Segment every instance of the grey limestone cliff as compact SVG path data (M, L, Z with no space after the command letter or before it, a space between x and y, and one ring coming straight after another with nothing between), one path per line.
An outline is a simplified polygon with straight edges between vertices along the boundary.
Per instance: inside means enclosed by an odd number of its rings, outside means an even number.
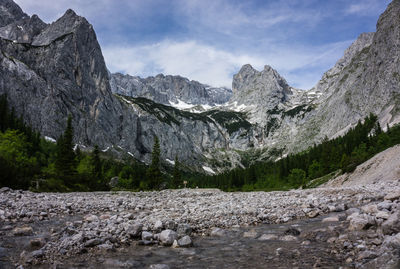
M231 90L224 88L214 88L180 76L173 76L160 74L154 77L143 78L136 76L125 75L118 73L110 74L111 88L114 93L121 94L133 97L144 97L159 103L169 105L179 104L179 102L182 102L193 105L207 105L212 106L225 103L229 100L232 94Z

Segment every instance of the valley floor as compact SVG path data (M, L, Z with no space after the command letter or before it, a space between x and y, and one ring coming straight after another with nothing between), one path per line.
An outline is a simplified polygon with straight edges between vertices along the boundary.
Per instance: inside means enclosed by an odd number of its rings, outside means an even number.
M400 233L400 183L396 180L371 183L366 186L309 189L284 192L247 192L227 193L212 189L188 189L133 193L127 192L69 193L35 193L4 188L0 189L0 264L2 268L13 268L17 265L23 265L27 268L52 264L59 264L58 268L69 268L68 262L77 262L80 258L94 266L100 257L117 257L135 247L134 253L143 253L137 257L142 267L149 267L149 261L168 264L173 268L197 267L196 252L208 245L213 238L218 238L219 247L223 249L222 242L228 238L237 238L238 245L231 242L224 247L236 249L246 249L250 256L265 247L265 257L258 262L256 268L275 267L292 261L292 266L309 267L320 264L324 265L340 264L350 267L366 267L375 268L379 265L395 268L399 263ZM172 261L159 253L169 253L174 248L157 246L173 244L181 251L186 251L191 258L186 260L186 264ZM119 268L130 267L129 263L112 259L108 268ZM251 238L254 242L240 243L243 238ZM299 259L309 262L306 264L298 264ZM148 258L158 254L162 255L157 259ZM247 267L242 263L238 262L237 267ZM145 255L147 249L155 255ZM190 245L194 241L194 247L182 248ZM318 256L317 248L322 252ZM215 260L210 255L209 260Z

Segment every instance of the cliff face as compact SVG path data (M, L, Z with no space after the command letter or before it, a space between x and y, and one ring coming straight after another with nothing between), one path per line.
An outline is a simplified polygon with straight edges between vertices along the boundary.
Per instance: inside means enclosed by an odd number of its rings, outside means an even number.
M232 95L232 91L225 88L213 88L195 81L191 81L180 76L165 76L161 74L154 77L142 78L135 76L125 75L118 73L110 74L111 88L113 93L121 94L126 96L137 97L144 97L146 98L162 104L175 106L182 102L183 102L189 105L205 105L212 106L225 103L229 100Z
M176 156L201 171L205 165L217 171L241 165L250 158L277 157L281 154L302 150L325 137L335 137L372 112L378 115L382 125L400 122L400 67L399 63L400 31L400 0L393 1L378 21L376 33L362 34L349 48L331 70L327 71L315 87L307 91L292 88L273 68L267 66L260 72L246 64L233 78L232 91L221 88L214 88L177 76L158 75L154 77L142 78L108 72L93 28L86 20L69 10L57 21L48 25L35 15L28 17L12 0L0 0L0 94L7 93L10 103L23 118L44 135L56 138L63 132L68 115L72 114L76 143L90 147L96 144L102 149L121 154L129 154L142 161L149 162L154 134L160 137L163 159L173 160ZM182 103L207 107L194 113L172 107Z

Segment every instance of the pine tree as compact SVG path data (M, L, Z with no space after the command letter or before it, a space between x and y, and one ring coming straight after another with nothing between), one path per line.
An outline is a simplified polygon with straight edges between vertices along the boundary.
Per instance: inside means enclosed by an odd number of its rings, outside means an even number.
M56 144L57 151L55 163L56 169L59 177L63 179L65 184L73 184L75 173L76 175L76 170L75 153L73 149L73 135L72 118L73 117L69 116L67 122L67 126L65 130L63 135L61 135L57 141L57 146Z
M154 142L152 154L152 161L148 169L147 170L146 175L148 183L148 187L151 189L157 189L159 188L161 183L162 183L162 178L160 168L160 145L159 140L157 136L154 136Z
M176 155L175 159L173 175L173 181L172 183L173 187L178 188L181 183L182 183L180 169L180 163L178 158Z
M101 185L102 181L102 165L100 157L100 153L99 149L97 145L95 145L94 149L91 155L91 160L93 168L93 170L92 174L95 181Z

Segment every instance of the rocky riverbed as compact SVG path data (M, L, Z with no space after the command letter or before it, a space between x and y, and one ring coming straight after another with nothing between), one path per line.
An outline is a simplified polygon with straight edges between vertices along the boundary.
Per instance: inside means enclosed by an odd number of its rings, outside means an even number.
M316 266L354 268L395 268L399 265L400 235L400 185L395 181L345 188L323 188L282 192L269 192L227 193L217 190L184 189L155 192L44 193L35 193L4 188L0 189L0 268L46 268L53 264L60 268L78 267L71 264L80 260L86 262L86 267L102 267L95 264L110 263L106 268L119 268L142 267L161 268L214 267L212 254L205 251L214 247L216 252L224 253L223 249L243 249L245 258L256 267L262 268L295 267L304 268ZM183 262L174 262L166 257L172 252L191 256ZM115 257L136 256L133 264ZM247 267L244 263L236 262L237 267ZM154 261L145 253L153 253ZM217 255L214 259L225 259ZM231 264L222 260L222 264ZM207 261L200 261L198 256ZM262 258L260 252L266 254ZM231 250L226 253L236 253Z

